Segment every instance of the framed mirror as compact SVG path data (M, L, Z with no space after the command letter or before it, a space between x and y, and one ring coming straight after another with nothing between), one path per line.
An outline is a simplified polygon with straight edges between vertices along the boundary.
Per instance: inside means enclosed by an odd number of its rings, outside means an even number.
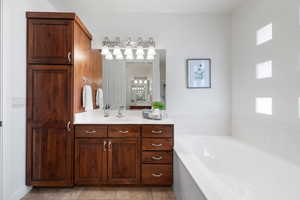
M128 109L150 109L153 101L157 101L166 102L166 50L158 49L154 58L154 60L125 60L127 59L119 60L107 60L103 58L103 84L104 104L111 104L112 109L116 109L120 106L124 106Z

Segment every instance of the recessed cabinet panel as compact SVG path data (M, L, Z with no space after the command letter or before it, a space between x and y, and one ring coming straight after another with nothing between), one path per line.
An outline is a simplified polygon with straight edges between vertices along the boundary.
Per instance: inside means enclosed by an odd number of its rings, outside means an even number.
M39 128L35 128L33 131L32 139L33 145L32 144L33 151L32 155L33 157L33 170L32 177L33 181L55 181L62 182L70 177L70 173L68 167L70 159L68 156L67 149L70 145L68 139L68 132L62 129Z
M105 183L107 176L107 159L106 140L98 139L76 139L75 156L76 156L75 163L75 184L98 184Z
M140 144L138 139L111 139L108 146L109 156L108 168L109 174L109 184L138 184L140 181Z
M43 19L30 19L28 22L28 62L32 64L72 64L72 20L65 20Z
M70 82L71 78L69 66L46 66L36 65L34 66L29 66L28 73L28 80L27 89L28 93L27 106L27 127L28 131L27 140L27 183L36 186L68 186L73 185L73 152L74 132L71 124L72 118L70 103L72 103L70 89Z

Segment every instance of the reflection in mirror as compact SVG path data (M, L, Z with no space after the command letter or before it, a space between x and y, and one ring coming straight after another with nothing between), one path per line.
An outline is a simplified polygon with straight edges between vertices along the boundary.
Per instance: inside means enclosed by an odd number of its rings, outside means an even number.
M127 109L140 109L151 108L152 102L159 101L166 102L166 95L165 90L166 86L165 82L166 78L166 50L158 50L154 60L105 60L103 57L103 82L104 104L110 104L114 110L122 106L126 106Z

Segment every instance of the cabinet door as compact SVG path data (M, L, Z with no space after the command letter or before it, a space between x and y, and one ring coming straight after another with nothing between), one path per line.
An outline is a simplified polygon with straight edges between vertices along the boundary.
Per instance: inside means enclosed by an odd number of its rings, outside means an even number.
M104 184L107 179L107 148L106 150L107 144L106 140L100 139L76 139L75 150L75 154L76 158L75 163L75 184L83 185L88 184L86 185L97 184Z
M33 64L72 64L72 43L73 39L72 30L73 25L71 20L64 20L42 19L29 19L28 22L28 63Z
M109 139L108 152L109 157L108 162L108 182L111 184L140 184L140 144L139 139Z
M29 66L28 73L27 92L28 90L27 99L27 184L35 186L69 186L73 185L73 153L74 133L72 125L72 114L71 110L72 106L71 91L71 71L69 66Z

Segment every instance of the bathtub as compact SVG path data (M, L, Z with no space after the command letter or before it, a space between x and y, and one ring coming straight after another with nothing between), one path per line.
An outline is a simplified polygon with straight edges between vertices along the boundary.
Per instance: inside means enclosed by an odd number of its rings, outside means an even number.
M248 145L242 143L230 137L214 136L203 137L194 135L190 136L177 136L175 140L174 173L174 190L178 200L300 200L300 169L299 167L281 159L268 154Z

